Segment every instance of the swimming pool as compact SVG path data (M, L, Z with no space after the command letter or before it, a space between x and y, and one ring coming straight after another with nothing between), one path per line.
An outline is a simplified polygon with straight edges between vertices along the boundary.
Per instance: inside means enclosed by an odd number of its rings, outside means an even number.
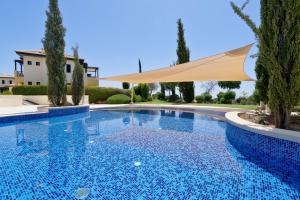
M296 176L290 176L282 171L268 168L246 156L244 152L238 151L226 137L226 132L233 128L226 123L208 116L186 112L166 110L128 110L124 111L95 111L88 113L18 122L0 125L0 199L130 199L300 199L300 178Z

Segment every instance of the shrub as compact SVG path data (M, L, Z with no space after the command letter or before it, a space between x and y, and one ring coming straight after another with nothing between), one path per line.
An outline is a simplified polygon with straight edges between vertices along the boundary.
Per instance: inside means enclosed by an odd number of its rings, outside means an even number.
M95 103L104 102L110 97L117 94L123 94L129 97L131 96L131 92L128 90L121 89L115 88L97 87L87 87L85 93L87 95L89 95L89 103Z
M236 93L233 91L226 91L228 92L223 93L225 92L220 92L217 96L218 102L222 104L231 104L234 99L235 99Z
M202 93L200 96L196 96L196 99L197 103L211 103L212 101L212 95L210 93L206 92Z
M7 90L3 91L2 95L13 95L13 94L10 90Z
M221 92L217 95L218 101L219 103L226 104L231 104L234 99L235 99L236 93L233 91L226 91L228 92L223 93L225 92Z
M160 100L166 100L166 97L164 93L157 93L157 98Z
M107 101L108 104L126 104L130 103L131 99L126 95L122 94L118 94L114 95L108 98Z
M220 104L221 102L222 97L224 100L224 92L219 92L217 95L217 100Z
M167 101L172 102L174 102L179 99L179 96L177 94L173 94L167 97Z
M226 103L231 104L234 99L235 99L236 95L237 94L233 91L228 91L224 93L224 98Z
M134 87L134 90L136 95L140 95L143 99L147 100L149 96L149 93L150 89L148 84L139 84L139 85Z
M48 89L47 86L14 86L12 89L12 93L15 95L46 95L48 94L47 89Z
M196 98L196 102L199 103L203 103L204 101L204 97L201 95L194 97Z
M141 96L140 95L136 95L134 101L134 102L139 103L139 102L143 102L143 100Z
M153 101L153 99L150 95L147 100L148 101Z
M240 97L236 99L236 103L243 105L249 104L248 103L248 98L244 97Z
M160 92L156 93L152 95L152 99L158 99L159 93Z

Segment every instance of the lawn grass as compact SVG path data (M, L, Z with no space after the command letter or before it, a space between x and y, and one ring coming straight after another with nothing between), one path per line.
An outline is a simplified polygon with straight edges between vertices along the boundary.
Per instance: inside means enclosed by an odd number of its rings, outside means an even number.
M155 100L147 102L143 102L139 104L157 104L174 105L183 105L200 106L206 106L219 107L234 108L243 109L252 110L257 108L257 105L249 105L231 104L211 104L193 103L175 104L175 103L163 101L161 100L155 99Z

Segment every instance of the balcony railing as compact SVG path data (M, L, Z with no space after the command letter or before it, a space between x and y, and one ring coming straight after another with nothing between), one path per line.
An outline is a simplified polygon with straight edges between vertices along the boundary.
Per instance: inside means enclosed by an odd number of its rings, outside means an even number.
M15 71L15 75L18 77L24 77L23 71Z

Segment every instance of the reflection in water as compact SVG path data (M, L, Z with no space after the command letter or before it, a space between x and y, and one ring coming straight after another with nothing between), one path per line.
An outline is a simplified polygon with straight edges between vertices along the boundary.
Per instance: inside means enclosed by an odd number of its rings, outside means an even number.
M177 112L170 110L161 110L160 113L161 115L159 121L159 126L164 130L171 130L178 131L193 132L194 126L194 122L195 114L193 113L185 112L181 112L177 111ZM178 124L176 125L178 126L174 126L174 123ZM176 116L176 113L178 113L178 116Z
M21 147L20 151L17 156L25 156L29 155L42 153L47 151L47 147L48 143L47 139L48 133L47 128L45 125L41 124L36 124L34 127L30 124L20 124L16 126L16 134L17 146Z
M194 113L186 112L179 112L179 118L184 119L188 119L190 120L185 120L185 126L187 127L186 130L188 132L193 132L194 128L194 121L195 115ZM179 121L181 121L180 119Z
M133 111L134 113L135 118L138 122L139 127L140 126L144 126L142 125L145 124L149 122L154 121L156 117L159 113L157 110L136 110L138 111Z

